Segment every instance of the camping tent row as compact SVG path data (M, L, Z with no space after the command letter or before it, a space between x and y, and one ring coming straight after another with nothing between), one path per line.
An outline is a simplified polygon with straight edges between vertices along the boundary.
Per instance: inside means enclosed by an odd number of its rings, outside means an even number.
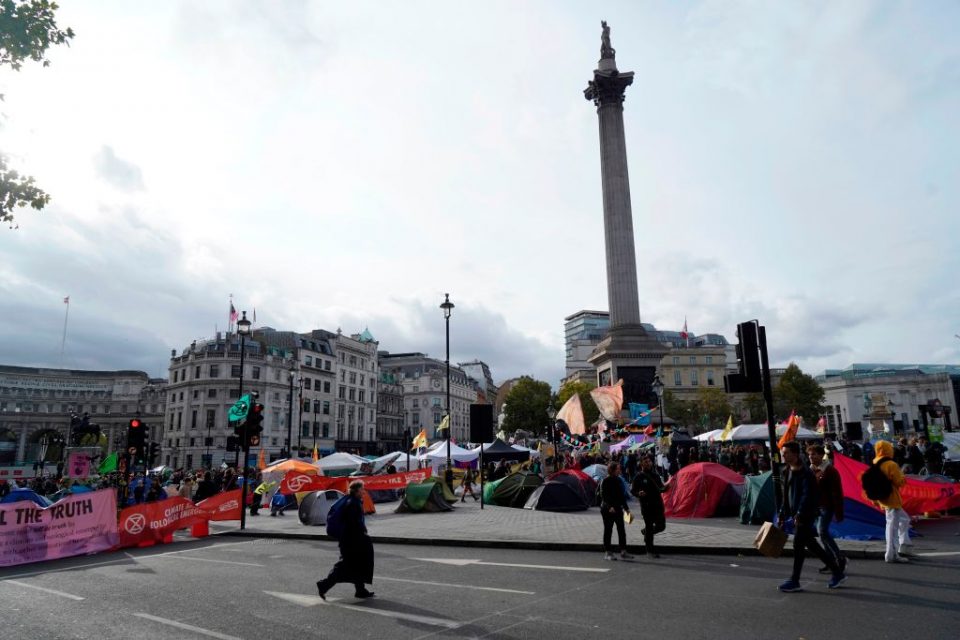
M729 442L765 441L769 438L767 424L741 424L733 429L729 438L722 442ZM695 436L696 440L703 442L721 442L720 437L724 429L717 429ZM796 440L807 440L822 439L823 435L800 426L796 435ZM786 430L786 424L777 426L777 438L782 437Z

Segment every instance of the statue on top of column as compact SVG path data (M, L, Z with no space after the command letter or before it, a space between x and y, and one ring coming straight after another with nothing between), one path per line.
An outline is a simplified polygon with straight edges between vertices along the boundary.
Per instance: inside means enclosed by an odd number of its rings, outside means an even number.
M615 59L615 49L612 48L610 38L610 28L606 21L601 21L602 30L601 41L601 59Z

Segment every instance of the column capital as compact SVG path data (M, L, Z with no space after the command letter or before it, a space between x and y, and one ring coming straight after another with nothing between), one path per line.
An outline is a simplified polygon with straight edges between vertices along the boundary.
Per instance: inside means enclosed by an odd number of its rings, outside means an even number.
M594 70L594 79L588 82L588 86L584 91L585 99L593 101L598 108L610 104L620 104L625 100L625 89L633 83L634 72L626 72Z

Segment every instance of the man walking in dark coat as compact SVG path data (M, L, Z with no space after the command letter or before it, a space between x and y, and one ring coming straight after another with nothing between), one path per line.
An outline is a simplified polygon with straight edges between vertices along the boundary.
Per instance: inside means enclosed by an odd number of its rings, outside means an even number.
M363 485L362 481L354 481L349 486L348 500L341 513L343 528L339 540L340 558L326 578L316 583L320 597L324 599L327 592L336 583L350 583L355 585L355 598L373 598L374 593L366 589L365 584L372 584L374 568L374 553L372 543L366 529L361 495Z
M784 444L782 454L785 467L783 504L780 515L780 522L784 523L788 516L794 519L794 547L793 570L791 578L779 586L780 591L790 593L804 590L799 581L807 548L813 551L830 569L833 575L828 585L831 589L838 588L847 578L833 557L826 552L817 541L815 525L819 517L820 503L817 482L813 472L801 461L799 444L794 440Z
M616 560L612 545L612 530L616 525L618 536L619 558L625 560L630 560L634 557L626 552L626 536L624 522L624 514L629 512L629 508L626 503L626 493L620 477L621 470L618 462L609 462L608 467L608 476L601 481L599 488L601 500L600 506L603 523L603 543L605 554L604 560Z
M638 498L644 523L643 533L647 556L654 558L659 558L659 554L654 549L654 535L665 530L665 513L663 500L661 495L666 489L660 477L654 470L652 456L646 455L640 459L640 471L634 478L630 491L632 495Z

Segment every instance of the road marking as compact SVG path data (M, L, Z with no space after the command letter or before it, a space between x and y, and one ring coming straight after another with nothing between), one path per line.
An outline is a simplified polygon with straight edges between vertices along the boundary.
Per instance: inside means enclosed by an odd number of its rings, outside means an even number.
M149 555L138 556L137 559L148 559L153 558L174 559L205 562L255 567L265 567L265 565L253 563L249 563L241 562L202 558L189 556L174 556L166 554L155 554Z
M529 591L500 588L483 587L471 585L456 584L408 579L386 577L377 575L375 579L389 581L411 583L434 586L449 587L508 593L528 595L535 595L535 592Z
M3 581L3 582L23 587L32 589L70 599L77 601L82 601L86 598L71 594L22 582L12 579L8 579Z
M0 581L7 581L15 578L30 577L63 571L66 571L118 564L127 562L126 560L120 559L109 561L77 565L72 565L44 570L15 574L8 577L0 577Z
M550 570L569 571L599 573L605 573L610 571L610 569L604 568L580 567L541 565L511 563L489 562L471 559L409 558L413 560L459 566L478 565Z
M910 554L919 557L938 557L953 556L960 555L960 551L956 552L927 552Z
M157 617L149 614L136 612L138 613L133 613L134 616L153 621L162 624L194 632L203 635L224 640L241 640L240 638L205 629L184 623L173 620Z
M407 613L393 610L380 609L369 606L361 606L341 603L340 599L329 597L326 601L317 596L268 591L264 591L264 593L301 606L308 607L324 605L386 617L405 620L452 630L461 627L462 623L446 619Z

